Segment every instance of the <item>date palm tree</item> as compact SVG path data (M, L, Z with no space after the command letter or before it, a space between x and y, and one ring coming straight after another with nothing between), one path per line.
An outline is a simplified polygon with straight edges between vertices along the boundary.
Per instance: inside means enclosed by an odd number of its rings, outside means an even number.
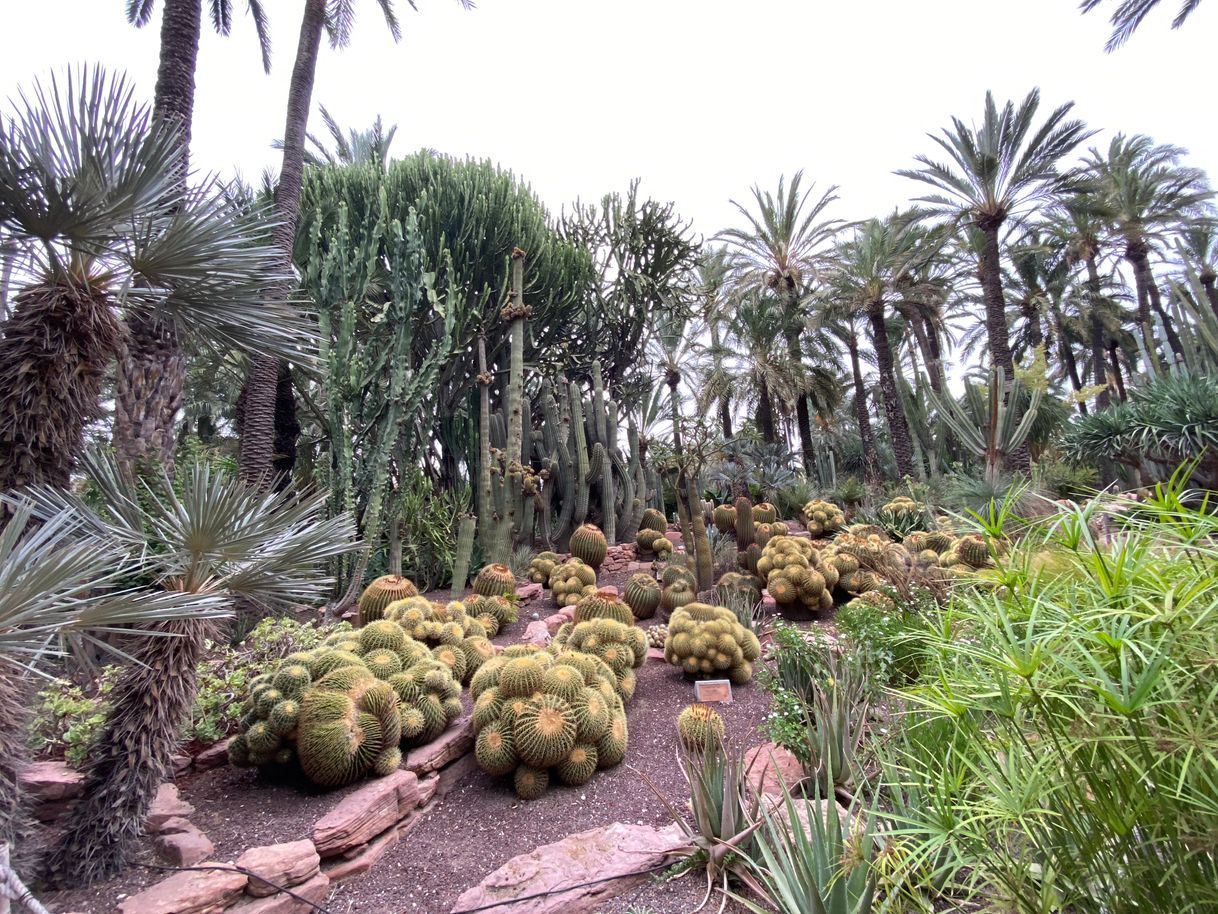
M328 34L332 49L348 45L355 17L354 0L305 0L297 51L289 84L282 159L275 197L276 224L273 237L277 257L276 264L283 278L271 288L268 300L274 306L288 306L293 289L291 278L293 249L306 157L307 126L322 35ZM251 360L242 394L239 465L242 479L261 486L270 486L274 453L276 400L282 374L279 356L268 352L256 356ZM392 0L377 0L394 40L400 39L401 31ZM472 0L457 0L465 9L473 8Z
M84 537L119 546L126 555L143 559L136 582L146 591L209 595L229 610L238 598L273 610L324 597L334 581L323 571L331 559L355 548L353 524L346 514L325 521L325 492L298 499L278 493L261 493L201 461L185 472L179 496L170 477L131 479L111 456L87 455L83 461L86 476L100 496L94 509L76 495L45 486L26 493L36 517L69 516ZM49 855L48 868L52 881L63 884L89 883L113 874L122 866L141 830L156 789L165 776L196 694L196 670L212 626L211 619L194 616L164 625L159 632L172 637L141 638L132 653L132 660L112 691L111 708L103 729L90 749L83 792L68 826Z
M1105 51L1113 52L1127 41L1142 23L1148 14L1158 6L1160 0L1108 0L1116 7L1110 19L1113 31L1106 44ZM1181 0L1181 5L1172 23L1172 29L1179 29L1199 6L1202 0ZM1085 14L1100 6L1106 0L1082 0L1079 7Z
M728 229L717 235L734 249L735 282L744 289L774 294L781 309L782 324L779 331L786 342L788 359L802 362L801 337L806 324L801 305L809 289L823 270L832 240L843 225L841 220L824 218L825 211L837 200L837 186L832 186L819 196L815 196L815 184L801 191L802 172L796 172L789 185L780 177L776 194L753 187L753 209L732 201L748 223L748 228ZM811 472L815 458L808 397L800 395L795 403L803 463L806 472Z
M1158 357L1153 322L1156 318L1162 323L1169 347L1177 360L1183 358L1183 349L1171 319L1164 307L1150 264L1150 255L1164 240L1166 235L1183 227L1212 195L1203 171L1180 164L1185 151L1177 146L1155 144L1149 136L1117 134L1102 153L1093 147L1084 161L1098 206L1102 207L1111 232L1123 243L1123 256L1132 268L1138 304L1138 321L1147 355L1153 368L1158 365Z
M1068 118L1074 103L1060 105L1039 125L1035 122L1040 105L1039 90L1033 89L1018 106L1008 100L1000 109L991 92L987 92L981 125L971 126L954 117L951 128L932 138L948 158L943 163L923 154L916 157L920 168L899 170L898 174L932 186L937 191L918 200L960 224L977 227L984 243L979 258L979 276L983 293L986 332L991 358L1010 380L1014 375L1003 289L1000 240L1002 229L1009 219L1020 219L1036 206L1053 200L1063 184L1057 163L1092 134L1080 120Z
M127 626L145 626L181 617L214 618L223 610L218 595L133 589L125 582L142 567L139 558L133 561L121 543L86 535L71 511L49 512L33 526L30 505L19 505L0 532L0 846L9 845L17 872L26 877L33 876L33 850L36 844L18 784L19 773L28 761L29 681L47 661L62 660L65 648L81 641L106 650L110 644L95 636Z
M847 350L850 362L855 419L858 426L862 453L864 479L876 485L881 481L880 463L868 405L869 391L862 369L863 351L860 343L863 338L859 325L859 314L847 300L837 298L830 292L817 298L812 323L813 327L821 337L841 343Z
M229 206L220 187L183 188L179 180L179 140L173 131L155 123L148 109L136 102L129 82L94 68L34 86L11 117L0 121L0 232L12 247L21 272L11 314L0 330L0 492L31 484L67 486L74 459L83 449L84 426L98 415L103 382L120 340L119 314L151 313L188 331L200 345L301 356L314 331L293 309L266 303L263 293L274 280L269 247L260 240L270 229L265 215L240 216Z
M125 316L116 374L113 444L126 470L151 462L171 469L174 443L173 424L182 404L187 362L182 346L183 330L165 316L153 311L137 311ZM176 132L180 156L179 182L186 186L195 92L195 76L203 13L203 0L163 0L160 39L160 59L154 92L153 119ZM270 72L270 45L267 21L261 0L247 0L247 8L254 21L265 71ZM228 35L233 19L232 0L208 0L208 13L216 33ZM150 24L156 0L126 0L126 19L138 28Z

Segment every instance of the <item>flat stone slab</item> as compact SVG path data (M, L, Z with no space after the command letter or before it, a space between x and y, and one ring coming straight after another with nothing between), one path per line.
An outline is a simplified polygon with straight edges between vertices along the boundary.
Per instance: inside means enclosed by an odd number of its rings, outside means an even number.
M178 818L169 821L180 823L186 823L186 827L179 827L168 833L162 831L153 841L154 847L158 855L170 865L183 867L196 865L210 858L215 851L214 845L204 833L184 819Z
M329 892L332 881L325 874L319 872L307 881L292 888L293 893L308 901L282 893L237 904L227 910L224 914L312 914L316 910L310 903L321 904Z
M195 812L194 807L180 798L178 787L171 783L162 783L158 788L156 795L150 808L146 823L147 830L156 834L167 820L179 817L184 818L188 817Z
M519 585L515 591L517 597L523 602L528 602L542 596L543 587L541 583L530 583Z
M224 766L228 764L228 749L233 737L228 737L200 751L194 758L194 768L198 771L205 771Z
M366 843L399 821L419 804L419 784L417 775L411 771L399 769L388 776L371 781L344 797L336 807L316 822L312 831L312 841L323 859L336 856Z
M247 883L247 877L231 868L232 864L211 861L204 865L222 867L221 869L179 872L124 900L118 906L119 914L209 914L229 906L241 896Z
M512 859L460 896L451 914L465 914L491 905L500 914L586 914L600 908L607 900L650 878L637 872L660 865L672 854L689 845L676 823L663 828L641 825L613 824L575 834ZM579 888L584 883L607 878L611 880Z
M395 825L366 844L349 850L341 856L328 859L323 866L323 871L331 883L337 883L365 873L391 848L397 843L400 837L399 828Z
M64 761L43 761L30 764L19 774L18 781L21 792L35 804L73 799L81 795L83 788L83 774L69 767Z
M251 877L245 890L247 894L256 897L272 896L278 891L275 886L291 888L308 880L318 873L321 858L311 840L302 839L296 841L260 846L248 849L237 859L237 865L247 871L265 877L265 881Z
M754 790L761 795L771 798L781 797L783 783L789 792L794 792L798 783L804 779L803 764L788 750L771 742L754 747L746 752L744 760L747 779Z
M521 643L535 645L544 647L550 643L551 639L551 633L548 620L538 620L530 622L526 628L521 639Z
M475 737L470 716L464 716L456 721L443 733L432 742L411 750L408 754L403 767L419 776L438 770L472 751L474 745Z
M647 660L652 661L665 662L665 654L662 648L649 647L647 653Z

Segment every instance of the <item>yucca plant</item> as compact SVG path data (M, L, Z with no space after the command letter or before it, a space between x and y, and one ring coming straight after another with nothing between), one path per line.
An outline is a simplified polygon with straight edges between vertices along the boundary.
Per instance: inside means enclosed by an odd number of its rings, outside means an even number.
M324 596L332 582L322 570L331 557L355 548L351 519L345 515L324 520L324 495L296 498L276 493L261 493L203 462L194 466L180 495L167 477L134 481L120 470L115 458L93 454L81 460L88 479L98 494L94 509L72 494L47 487L25 493L35 517L67 516L76 526L81 539L104 544L142 562L136 580L146 593L176 593L213 596L227 609L239 598L270 608L282 608ZM211 625L210 618L194 616L165 624L159 631L171 637L137 639L131 663L112 691L112 708L103 731L90 751L83 796L49 860L51 876L58 882L90 882L115 872L127 858L132 842L140 835L149 805L166 772L181 726L194 702L196 671Z
M0 845L9 845L17 871L25 874L35 846L17 787L17 777L28 758L27 727L29 706L27 685L31 676L78 644L98 649L117 650L102 636L119 631L137 634L151 626L182 618L213 619L224 613L223 598L217 594L149 590L130 586L131 578L142 573L141 557L132 557L122 544L86 534L72 511L51 512L41 515L41 522L31 527L31 507L16 505L7 524L0 529Z

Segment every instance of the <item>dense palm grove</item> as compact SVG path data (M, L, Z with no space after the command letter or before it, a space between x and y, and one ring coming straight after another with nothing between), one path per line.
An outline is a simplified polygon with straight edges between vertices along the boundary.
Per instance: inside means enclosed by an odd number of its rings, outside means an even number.
M391 156L394 127L345 130L322 108L327 137L307 133L321 39L342 48L354 23L350 2L305 0L277 175L259 187L196 177L189 156L195 63L205 10L200 0L163 0L160 69L151 104L124 77L83 67L32 83L0 120L0 840L26 883L66 887L111 878L133 860L151 803L180 745L227 739L231 764L331 789L384 775L470 714L478 768L529 801L587 782L630 756L627 720L652 647L675 678L721 678L768 696L767 736L798 760L805 779L760 804L718 714L700 703L674 714L692 817L675 813L689 839L685 863L749 910L861 912L973 904L1020 912L1204 911L1218 904L1218 698L1212 680L1218 564L1209 491L1218 486L1218 211L1208 179L1181 148L1132 131L1099 137L1070 102L985 97L895 164L910 190L889 212L851 221L830 181L797 173L735 193L736 223L705 234L640 184L553 213L505 166L428 151ZM31 821L18 777L33 754L60 754L85 772L72 820L48 837ZM521 618L517 585L541 583L565 620L540 643L502 643ZM1112 48L1125 43L1156 1L1114 5ZM221 34L233 27L231 3L213 0L206 11ZM269 68L266 13L254 0L247 6ZM608 587L615 556L629 554L634 573ZM133 25L154 20L152 1L127 5ZM392 35L401 30L390 1L379 2ZM796 805L825 800L800 828Z

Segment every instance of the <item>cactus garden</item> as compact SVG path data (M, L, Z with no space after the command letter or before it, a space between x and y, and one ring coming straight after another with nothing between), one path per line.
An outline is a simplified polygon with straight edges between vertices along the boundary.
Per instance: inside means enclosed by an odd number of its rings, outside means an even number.
M1218 510L1218 199L1202 166L1218 152L1204 115L1214 3L1124 0L921 11L909 3L660 7L503 2L52 0L9 10L0 44L0 585L0 914L304 914L351 911L427 914L870 914L937 911L1072 914L1218 911ZM722 63L788 85L832 85L811 117L792 117L788 92L742 92ZM875 81L840 79L863 59L908 59L901 98ZM625 67L604 66L641 34L662 52ZM713 139L684 125L748 111ZM782 53L773 36L804 38L808 53ZM1154 87L1170 78L1179 104L1163 106Z

